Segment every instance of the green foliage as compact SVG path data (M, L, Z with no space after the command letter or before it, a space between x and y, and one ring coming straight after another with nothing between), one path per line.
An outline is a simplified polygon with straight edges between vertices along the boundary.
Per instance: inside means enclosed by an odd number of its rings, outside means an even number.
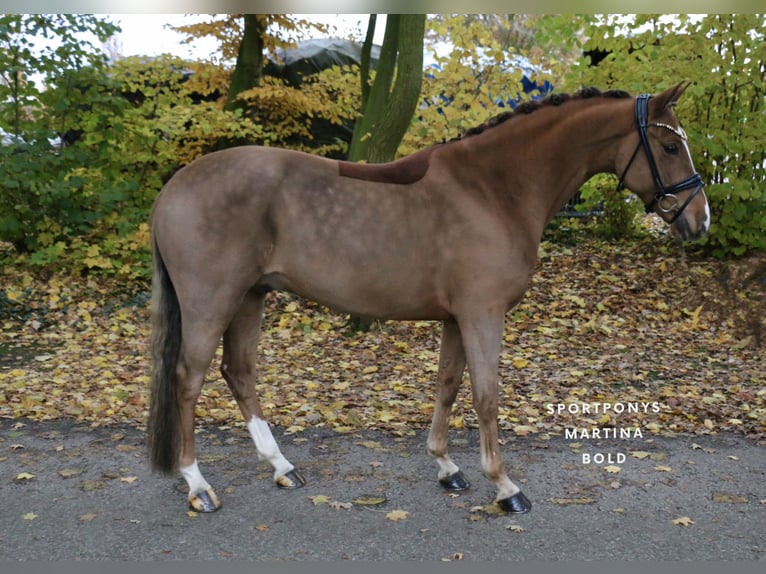
M0 19L0 113L0 127L6 135L4 145L0 146L0 240L10 241L20 251L48 247L55 242L51 232L57 219L67 221L62 231L78 232L93 221L91 200L82 180L69 170L83 163L72 153L62 153L51 143L61 125L53 119L77 109L89 92L77 92L77 98L63 98L54 102L49 116L45 99L51 94L40 86L40 78L52 78L68 74L85 74L87 69L97 76L105 66L105 60L82 35L89 35L103 41L117 29L113 25L90 16L68 15L3 15Z
M544 40L552 46L568 46L565 42L553 39L552 34L545 31L549 25L547 16L491 15L440 15L428 21L429 39L447 43L453 47L448 54L440 54L433 44L425 49L431 51L437 67L429 69L423 81L422 98L428 105L420 106L399 150L400 155L411 153L429 145L450 139L508 109L499 107L498 103L516 99L521 91L521 79L526 72L532 80L556 82L569 58L565 49L544 49L529 39L545 33ZM527 61L539 71L521 69L520 64Z
M624 191L618 191L612 178L603 174L599 174L591 179L580 191L581 202L577 204L576 209L581 212L599 212L599 217L595 218L592 226L592 230L596 236L609 240L634 237L640 232L639 216L643 211L643 205L635 196Z
M165 181L179 167L218 145L220 141L247 141L261 136L262 129L235 112L225 112L215 101L192 103L213 93L217 86L207 82L203 68L193 83L184 81L185 62L171 58L157 58L148 63L137 58L126 58L109 67L99 65L77 68L47 70L48 89L38 94L34 123L30 122L14 145L0 146L2 173L0 179L0 240L11 242L29 265L54 266L132 277L149 276L149 238L146 223L152 202ZM72 145L53 146L48 140L58 134L75 135Z
M314 130L315 122L323 122L336 125L352 122L357 116L359 107L358 86L358 68L354 66L336 66L306 77L300 87L293 87L276 78L265 77L259 86L240 93L237 100L243 104L242 115L259 127L260 133L253 141L260 144L295 149L319 155L343 155L348 145L343 141L316 142L315 134L323 130Z
M305 83L301 91L272 82L243 94L244 108L231 111L222 109L228 86L228 73L218 64L182 61L168 56L156 58L123 58L109 65L98 49L81 38L87 32L104 42L117 28L95 17L11 15L0 17L0 102L0 127L6 135L0 149L0 241L14 245L17 259L28 265L114 275L127 278L150 276L148 217L152 202L166 180L180 167L209 151L244 143L284 146L324 153L344 151L343 142L328 142L313 150L311 124L316 119L338 124L354 118L358 107L356 69L328 69Z
M706 191L711 207L713 223L706 247L715 256L742 255L749 250L766 250L766 155L763 144L766 121L764 110L764 86L766 82L766 16L753 14L722 14L693 18L687 15L644 15L635 16L609 15L588 21L562 17L557 24L559 33L568 28L575 38L581 29L589 39L584 45L585 50L597 49L610 53L598 66L589 66L590 58L583 57L567 77L566 89L575 89L581 85L596 85L603 88L622 88L634 93L659 91L684 80L693 82L679 103L677 113L690 137L690 149L697 168L706 183ZM594 197L600 192L589 181L585 193Z

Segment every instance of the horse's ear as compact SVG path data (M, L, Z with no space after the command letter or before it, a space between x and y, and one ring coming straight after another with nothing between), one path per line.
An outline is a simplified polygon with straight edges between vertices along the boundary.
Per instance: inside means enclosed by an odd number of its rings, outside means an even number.
M650 99L650 116L660 115L663 111L676 105L676 104L680 97L689 86L691 82L682 82L670 88Z

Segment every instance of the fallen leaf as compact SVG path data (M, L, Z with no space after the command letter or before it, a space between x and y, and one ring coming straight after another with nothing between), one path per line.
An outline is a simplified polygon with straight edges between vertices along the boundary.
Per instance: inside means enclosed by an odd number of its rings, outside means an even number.
M191 510L190 510L186 512L187 516L191 518L197 518L199 514L198 512Z
M519 525L512 524L512 525L505 526L507 530L518 533L524 532L524 528Z
M25 514L21 517L25 520L33 520L37 518L39 516L38 515L32 512L30 512Z
M464 556L464 553L458 552L455 553L446 558L443 558L440 560L445 561L458 561L463 560Z
M662 465L657 465L653 467L655 471L662 472L671 472L672 468L668 466Z
M255 529L261 532L268 532L270 529L271 528L267 525L263 524L260 524L256 526Z
M81 515L78 519L82 522L89 522L93 520L97 517L97 515L93 513L86 513L88 514Z
M104 481L100 480L94 480L90 479L82 482L81 486L80 484L81 489L87 492L103 488L105 487Z
M391 521L395 521L404 520L408 519L409 513L408 511L400 510L394 510L386 514L386 518Z
M329 503L329 507L335 509L344 509L349 510L353 507L353 503L347 502L332 501Z
M120 482L131 484L138 480L138 476L127 476L123 477L120 477Z
M695 524L693 520L691 518L687 517L680 517L678 518L673 520L672 523L678 525L687 526Z
M353 500L353 503L358 505L365 506L373 506L383 504L387 501L387 497L383 495L364 495Z
M330 498L328 496L324 495L316 495L309 497L309 498L315 506L317 505L326 504L330 502Z
M635 458L639 459L643 459L649 457L650 457L651 453L646 451L629 451L631 455Z
M58 472L64 478L69 478L73 477L78 476L84 472L84 468L73 468L69 469L65 469Z
M519 369L523 369L525 367L529 364L529 361L524 358L516 357L512 359L512 364L515 368Z
M586 497L576 497L574 498L553 498L549 499L551 503L562 505L571 505L588 504L592 504L596 502L596 498Z
M747 503L748 501L747 497L726 493L718 492L712 494L712 500L717 503Z
M611 465L604 467L604 470L609 473L617 473L621 472L621 467L614 465Z
M34 479L36 475L26 472L21 472L23 473L19 473L16 477L16 481L28 481Z

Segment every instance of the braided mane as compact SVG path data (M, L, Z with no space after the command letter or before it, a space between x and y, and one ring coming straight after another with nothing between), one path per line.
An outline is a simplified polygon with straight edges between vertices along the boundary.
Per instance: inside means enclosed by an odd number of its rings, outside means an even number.
M573 94L563 93L552 94L541 100L532 100L526 101L518 105L514 110L501 113L491 118L482 124L469 129L452 140L458 140L480 134L488 129L503 123L514 117L522 115L527 115L542 107L555 106L559 106L568 101L573 100L591 99L599 97L623 99L631 97L628 92L621 90L610 90L603 92L595 87L587 87L581 89Z

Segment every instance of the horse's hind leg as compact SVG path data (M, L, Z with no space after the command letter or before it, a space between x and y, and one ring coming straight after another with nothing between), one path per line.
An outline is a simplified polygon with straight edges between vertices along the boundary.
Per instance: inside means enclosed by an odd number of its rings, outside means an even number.
M245 297L238 311L224 334L224 352L221 371L235 398L246 422L260 458L268 461L274 469L274 479L277 485L283 488L297 488L304 485L305 481L281 452L266 421L260 404L256 395L256 356L262 321L265 295L251 290Z
M429 452L436 460L440 468L438 476L440 484L450 490L457 491L469 488L469 484L458 467L451 459L448 453L448 433L450 410L456 398L463 376L466 361L459 327L455 321L445 321L443 327L440 354L439 368L437 376L437 394L432 422L427 444Z
M188 320L183 325L183 343L177 367L177 390L181 436L181 451L178 468L189 486L188 500L191 507L198 512L212 512L220 508L221 504L213 489L200 472L196 457L194 433L194 414L195 406L201 392L206 371L211 362L220 339L220 330L211 329L211 323Z

